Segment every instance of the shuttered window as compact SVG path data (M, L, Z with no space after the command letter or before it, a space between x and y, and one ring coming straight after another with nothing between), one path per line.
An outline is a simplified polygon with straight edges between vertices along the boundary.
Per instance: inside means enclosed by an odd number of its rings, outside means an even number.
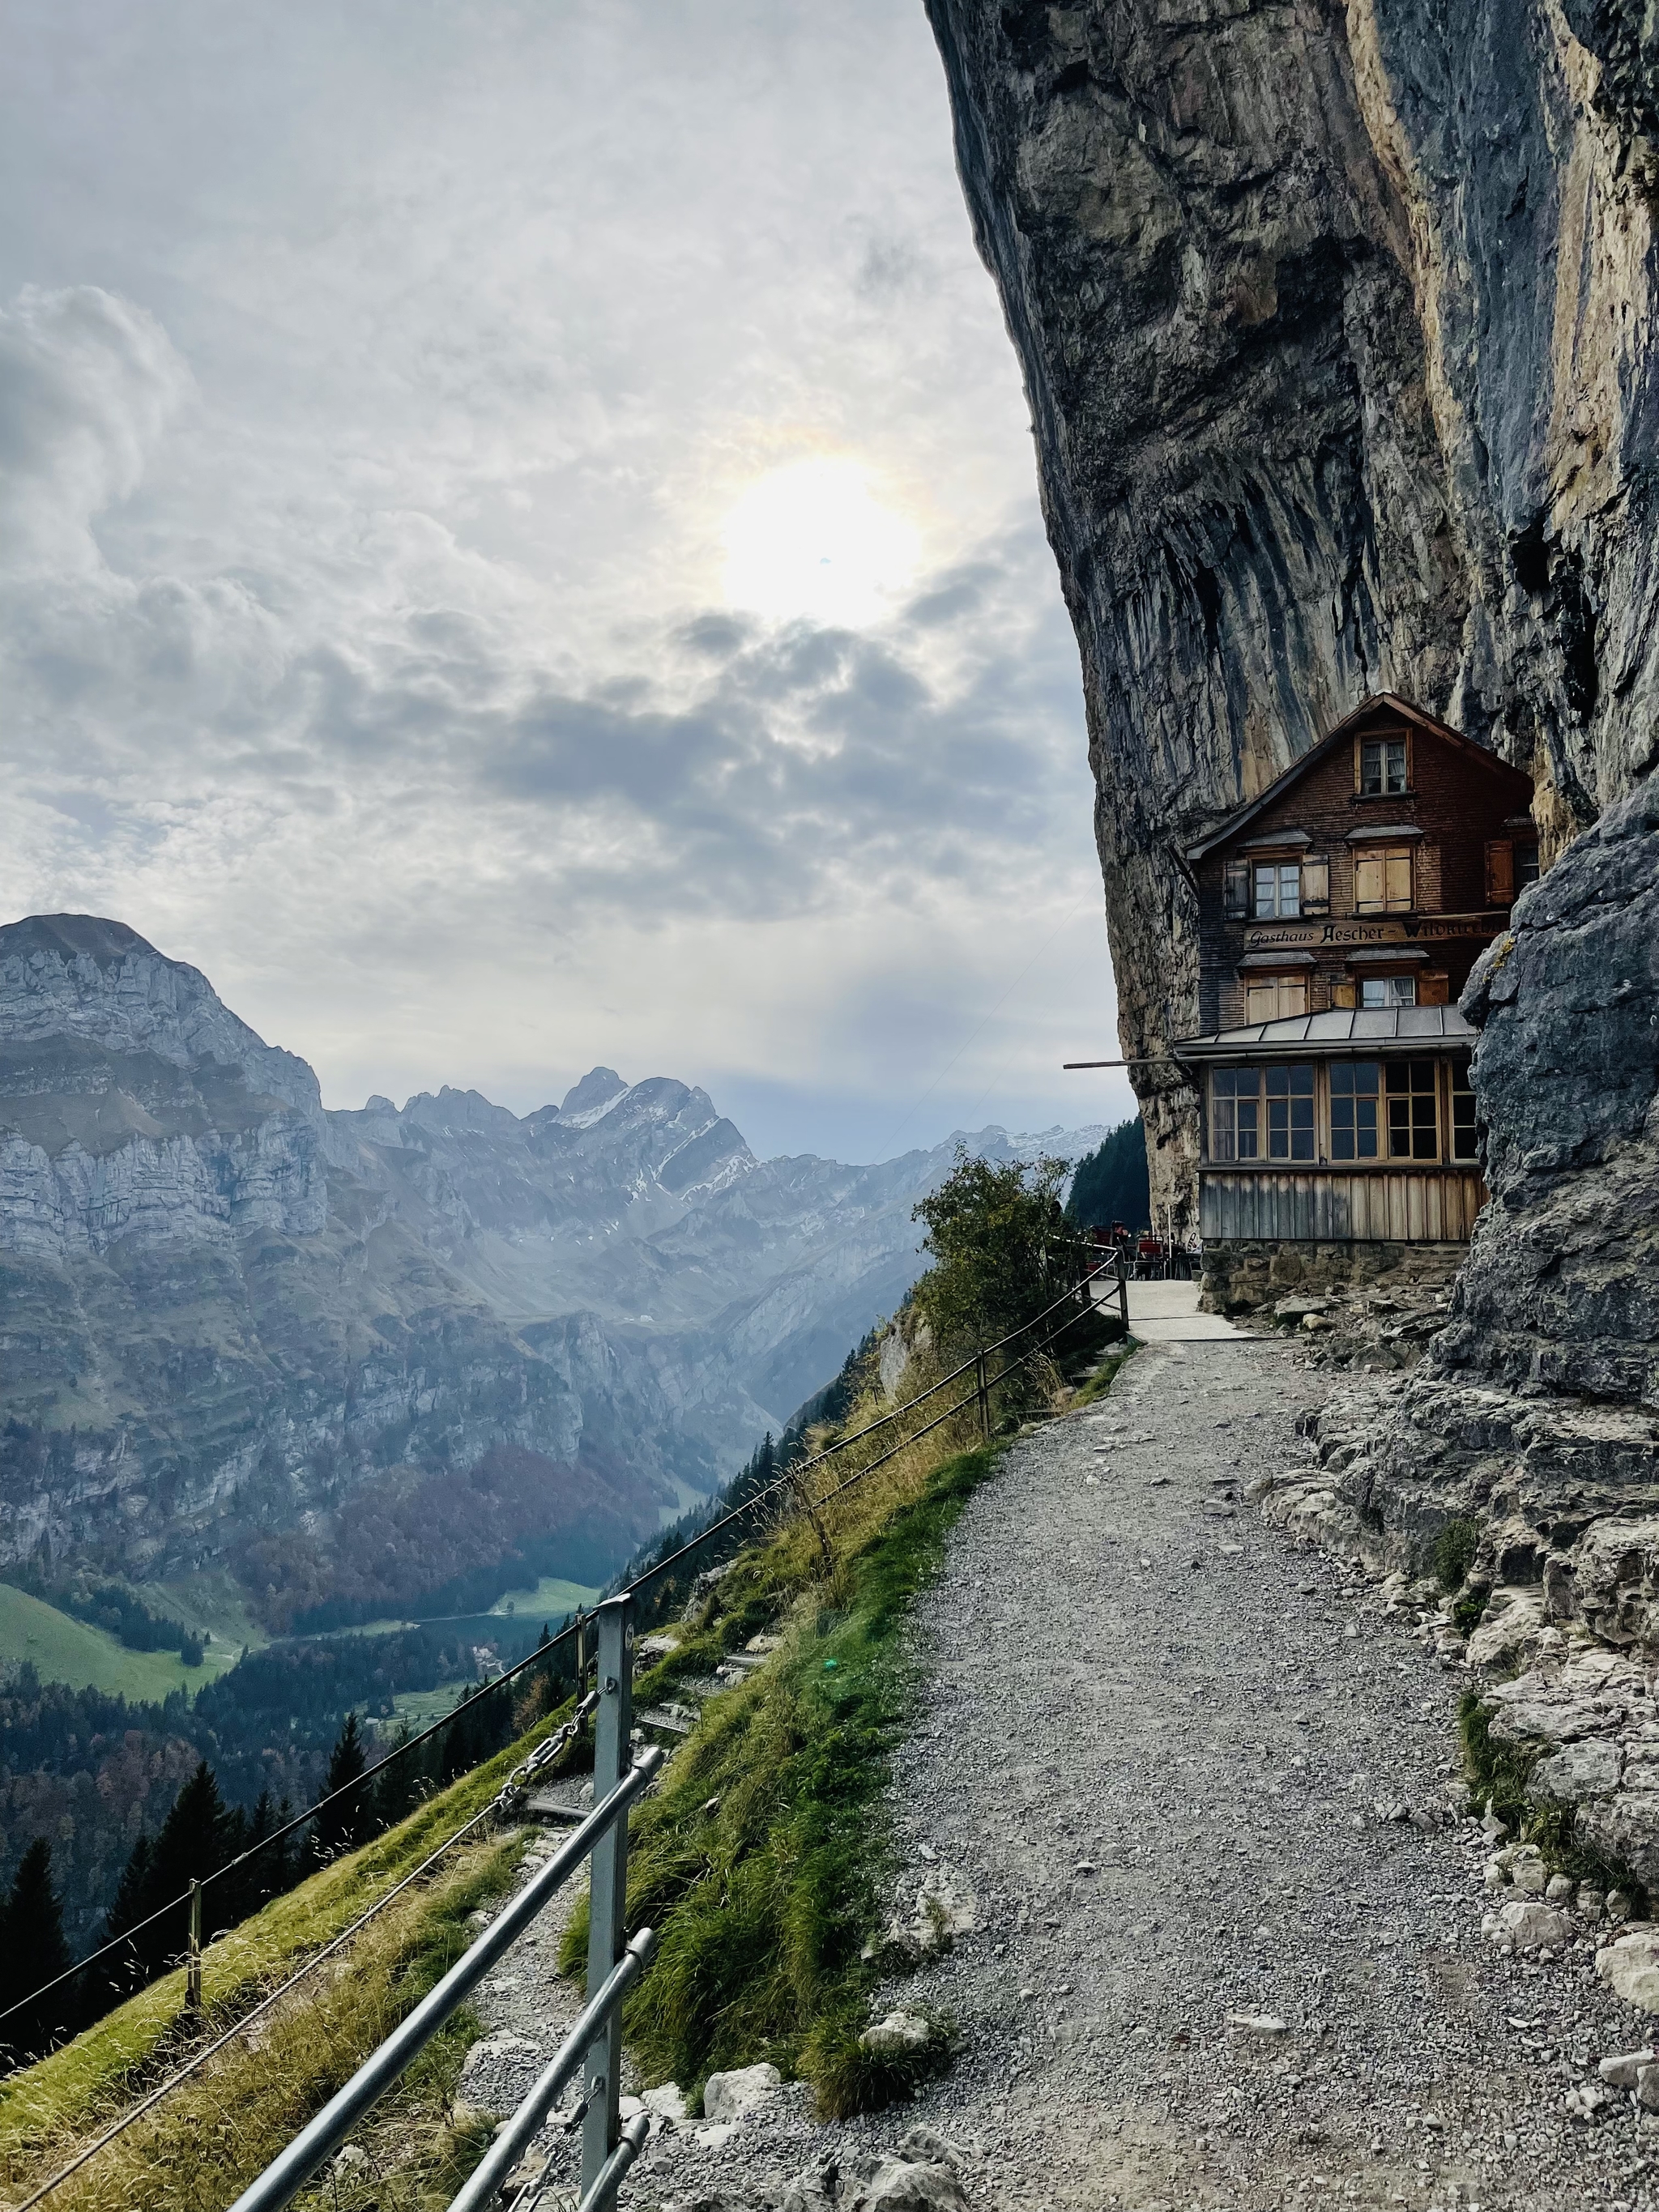
M1308 1012L1308 981L1304 974L1280 975L1249 975L1246 986L1246 1019L1249 1022L1269 1021L1304 1015Z
M1243 919L1249 915L1250 895L1250 872L1248 860L1229 860L1225 866L1224 886L1224 914L1226 919Z
M1486 843L1486 897L1488 907L1505 907L1511 904L1515 893L1514 847L1510 840L1493 840Z
M1357 851L1354 862L1355 911L1358 914L1410 911L1413 904L1413 855L1410 848L1365 848Z
M1303 914L1309 915L1324 915L1329 912L1329 857L1322 855L1305 855L1301 864L1301 904Z
M1376 1010L1415 1006L1418 1002L1417 978L1412 975L1399 975L1366 976L1361 979L1359 1004L1363 1010Z
M1300 866L1297 861L1258 861L1254 865L1253 908L1256 919L1293 918L1301 915Z

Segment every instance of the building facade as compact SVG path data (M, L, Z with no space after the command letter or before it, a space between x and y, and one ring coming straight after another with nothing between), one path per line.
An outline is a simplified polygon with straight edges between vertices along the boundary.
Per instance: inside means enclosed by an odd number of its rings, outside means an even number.
M1474 1037L1455 1006L1476 957L1504 927L1514 896L1539 871L1528 777L1404 700L1384 693L1364 705L1188 854L1200 901L1200 1034L1173 1047L1200 1094L1204 1133L1200 1172L1200 1225L1206 1240L1316 1243L1464 1242L1484 1198L1468 1066Z

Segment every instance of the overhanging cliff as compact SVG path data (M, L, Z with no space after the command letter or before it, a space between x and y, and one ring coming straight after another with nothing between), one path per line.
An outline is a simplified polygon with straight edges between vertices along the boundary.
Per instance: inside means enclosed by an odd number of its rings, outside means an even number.
M1659 32L1637 0L1108 0L1068 8L1007 0L927 0L950 84L963 188L1026 375L1047 523L1080 645L1123 1049L1155 1059L1196 1021L1195 899L1179 850L1266 783L1371 690L1407 694L1529 772L1545 866L1463 1000L1483 1030L1474 1067L1492 1193L1443 1331L1344 1475L1345 1512L1399 1559L1418 1559L1449 1516L1481 1520L1485 1578L1542 1579L1557 1613L1589 1613L1577 1563L1599 1521L1659 1509L1659 667L1654 212L1659 203ZM1187 1200L1197 1133L1194 1094L1155 1066L1136 1081L1152 1135L1155 1192Z
M1277 774L1370 690L1409 695L1534 774L1547 861L1653 766L1657 747L1652 289L1656 42L1618 0L1477 0L1451 11L1421 0L1186 0L1049 6L1024 0L927 0L951 88L963 188L1026 375L1046 516L1081 651L1123 1049L1155 1057L1195 1021L1194 900L1177 850ZM1137 1085L1151 1131L1156 1186L1181 1203L1191 1186L1194 1103L1172 1071L1147 1070Z

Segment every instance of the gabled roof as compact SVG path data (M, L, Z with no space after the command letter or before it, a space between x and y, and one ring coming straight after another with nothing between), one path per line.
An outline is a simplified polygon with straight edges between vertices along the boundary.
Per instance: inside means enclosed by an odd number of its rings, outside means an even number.
M1186 859L1195 863L1206 858L1219 846L1232 842L1245 827L1370 720L1404 720L1493 767L1516 775L1522 774L1494 751L1434 717L1418 706L1391 692L1382 692L1368 698L1280 775L1258 797L1234 812L1198 843L1186 848Z
M1173 1056L1182 1062L1304 1057L1370 1058L1420 1054L1433 1048L1471 1049L1480 1035L1455 1006L1413 1006L1385 1009L1339 1009L1243 1025L1206 1036L1177 1040L1170 1046Z

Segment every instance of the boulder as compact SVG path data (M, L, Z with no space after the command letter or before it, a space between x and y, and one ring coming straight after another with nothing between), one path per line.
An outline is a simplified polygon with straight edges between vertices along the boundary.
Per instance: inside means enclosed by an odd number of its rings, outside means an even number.
M1537 1763L1530 1775L1531 1792L1544 1798L1567 1804L1576 1804L1589 1799L1610 1796L1620 1787L1624 1758L1618 1743L1603 1739L1586 1739L1565 1746Z
M1496 1916L1501 1929L1519 1948L1534 1948L1561 1950L1572 1942L1576 1930L1568 1915L1554 1907L1530 1899L1501 1905Z
M704 2118L714 2124L732 2124L763 2106L782 2085L779 2069L768 2062L749 2067L714 2073L708 2077L703 2092Z
M1638 2075L1642 2069L1653 2063L1656 2054L1651 2048L1646 2047L1630 2053L1612 2055L1598 2063L1598 2073L1601 2081L1614 2088L1631 2090L1637 2087Z
M671 2081L646 2091L640 2101L644 2108L657 2120L677 2130L685 2127L689 2117L685 2095L678 2084Z
M922 2051L933 2039L933 2031L927 2021L915 2013L898 2008L866 2030L860 2039L865 2049L881 2056L900 2056Z
M846 2212L967 2212L969 2200L959 2176L950 2164L913 2160L890 2154L860 2164L854 2193L846 2202Z
M1596 1974L1616 1996L1641 2009L1659 2014L1659 1932L1649 1930L1627 1934L1597 1952L1595 1960Z

